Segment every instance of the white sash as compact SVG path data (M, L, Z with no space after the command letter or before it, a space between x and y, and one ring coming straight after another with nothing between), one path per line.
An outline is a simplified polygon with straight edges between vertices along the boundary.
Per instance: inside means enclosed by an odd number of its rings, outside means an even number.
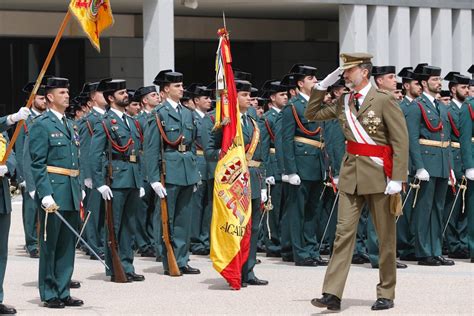
M377 145L374 140L370 137L357 119L355 115L351 112L349 102L351 94L346 94L344 99L345 113L346 118L350 128L355 138L358 143L363 144ZM371 160L377 164L383 167L384 163L382 158L370 156Z

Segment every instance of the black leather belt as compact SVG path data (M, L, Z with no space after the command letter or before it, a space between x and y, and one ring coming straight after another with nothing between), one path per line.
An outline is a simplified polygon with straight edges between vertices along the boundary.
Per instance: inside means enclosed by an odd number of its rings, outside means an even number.
M119 160L132 163L138 163L139 159L139 157L135 155L129 155L117 153L112 153L112 160Z
M191 151L191 145L183 145L173 146L167 145L165 149L165 151L173 151L186 152Z

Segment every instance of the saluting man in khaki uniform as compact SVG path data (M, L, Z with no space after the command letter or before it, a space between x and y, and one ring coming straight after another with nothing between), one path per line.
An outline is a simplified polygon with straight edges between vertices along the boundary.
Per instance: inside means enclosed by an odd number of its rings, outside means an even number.
M377 287L377 301L372 305L372 310L388 309L393 307L396 279L396 228L395 217L390 208L391 194L395 199L402 188L402 182L406 181L408 165L408 134L404 116L393 96L388 92L374 88L369 81L372 66L371 55L363 53L340 54L344 64L318 84L312 93L305 115L307 119L320 121L338 118L347 142L346 152L341 166L338 186L340 193L336 237L332 256L325 276L322 298L311 300L312 304L318 307L326 307L331 310L340 310L340 304L354 249L357 226L363 205L367 202L379 240L379 269L380 281ZM342 71L347 85L354 92L345 94L333 105L322 105L326 89L337 81Z

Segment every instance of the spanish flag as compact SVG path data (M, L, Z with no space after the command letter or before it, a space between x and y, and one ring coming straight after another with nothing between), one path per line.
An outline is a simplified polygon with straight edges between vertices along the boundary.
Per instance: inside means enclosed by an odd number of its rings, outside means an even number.
M71 0L69 7L70 12L74 15L89 39L92 45L100 52L100 34L106 29L110 27L114 24L113 16L110 4L110 0Z
M216 117L215 128L222 128L222 137L221 154L215 172L213 199L213 212L211 226L211 249L210 256L214 267L227 281L231 287L236 290L241 289L241 269L248 257L249 252L251 229L251 208L250 177L245 154L245 149L240 119L240 113L237 101L237 96L232 67L232 61L229 38L226 28L218 30L219 40L216 61Z

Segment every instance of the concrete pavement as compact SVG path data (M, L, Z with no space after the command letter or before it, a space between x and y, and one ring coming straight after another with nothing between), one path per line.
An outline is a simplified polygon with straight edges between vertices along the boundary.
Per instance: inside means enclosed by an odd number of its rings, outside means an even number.
M319 297L326 267L297 267L292 264L282 262L279 258L260 257L263 262L254 269L258 277L270 281L269 287L254 287L250 286L239 291L230 290L223 278L214 270L208 258L192 255L190 265L201 269L201 274L174 278L164 276L162 266L151 258L136 257L135 262L136 272L145 275L146 281L123 284L111 283L105 275L103 266L97 261L93 261L81 253L77 252L74 279L82 282L82 288L72 290L72 295L85 300L85 306L78 308L67 308L63 310L52 310L41 307L37 286L38 260L29 258L23 249L24 241L21 219L21 201L15 201L10 234L10 245L7 269L4 286L5 294L5 303L16 307L20 315L61 315L168 314L234 314L245 315L292 314L309 315L327 312L311 305L310 300L315 297ZM383 313L400 314L467 314L472 315L474 311L474 265L467 260L456 260L456 265L452 267L425 267L409 264L408 269L399 270L395 304L395 308ZM371 269L369 265L357 266L352 265L342 302L342 314L355 315L371 313L370 307L376 298L375 288L378 281L378 270Z

